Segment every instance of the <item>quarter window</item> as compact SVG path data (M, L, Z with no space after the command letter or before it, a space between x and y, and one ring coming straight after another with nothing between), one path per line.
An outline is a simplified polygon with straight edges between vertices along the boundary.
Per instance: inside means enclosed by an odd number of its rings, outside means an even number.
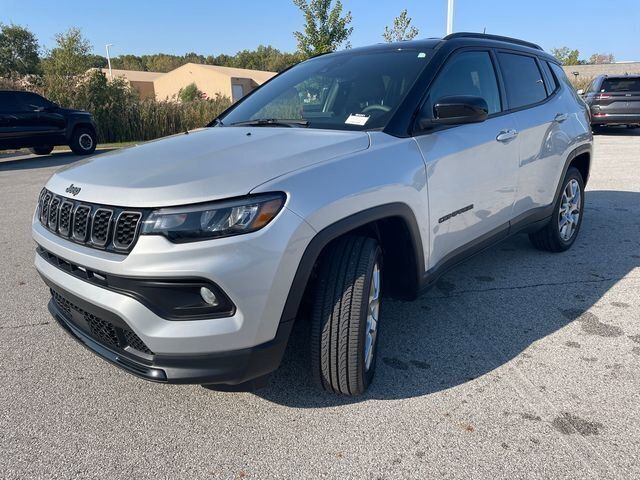
M549 64L545 61L540 61L541 65L544 72L546 76L547 80L546 87L547 85L547 92L549 96L555 92L559 86L555 78L550 69Z
M536 62L535 58L523 55L504 53L499 53L498 55L503 76L505 81L507 97L510 109L514 109L537 103L543 101L547 96L544 83L543 76Z
M465 95L481 97L487 102L490 114L501 112L501 100L494 68L489 52L477 51L471 51L459 54L454 57L446 64L431 88L429 99L430 106L437 102L440 98L456 95Z

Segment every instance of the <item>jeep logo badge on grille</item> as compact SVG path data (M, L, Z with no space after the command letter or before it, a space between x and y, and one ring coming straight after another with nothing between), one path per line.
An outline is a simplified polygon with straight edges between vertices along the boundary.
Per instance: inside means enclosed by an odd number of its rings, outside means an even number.
M79 187L74 186L74 184L72 184L64 191L67 193L69 193L75 196L81 191L81 188Z

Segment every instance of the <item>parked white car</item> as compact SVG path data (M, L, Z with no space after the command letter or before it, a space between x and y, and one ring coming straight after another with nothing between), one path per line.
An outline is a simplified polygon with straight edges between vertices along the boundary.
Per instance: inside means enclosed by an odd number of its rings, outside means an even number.
M50 311L64 329L94 352L136 376L162 382L256 386L280 364L294 321L310 321L310 374L327 390L348 395L363 394L374 377L379 323L384 321L383 299L388 296L411 298L434 283L450 266L510 235L527 231L535 247L556 253L574 244L583 218L584 188L589 175L592 139L586 107L575 94L557 61L534 44L509 38L475 34L454 34L445 38L377 45L314 57L277 76L227 110L207 128L92 158L55 173L42 191L33 220L33 235L38 245L35 265L52 292Z

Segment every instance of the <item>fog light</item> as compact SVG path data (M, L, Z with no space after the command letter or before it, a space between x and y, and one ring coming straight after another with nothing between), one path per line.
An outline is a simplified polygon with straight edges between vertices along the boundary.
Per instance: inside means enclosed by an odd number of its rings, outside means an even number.
M208 304L212 306L217 306L219 305L219 301L215 294L208 288L204 287L200 287L200 294L203 300Z

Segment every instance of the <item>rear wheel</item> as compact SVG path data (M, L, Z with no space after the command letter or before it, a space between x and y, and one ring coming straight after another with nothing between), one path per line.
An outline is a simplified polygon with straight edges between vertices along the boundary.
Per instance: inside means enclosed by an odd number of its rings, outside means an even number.
M74 153L78 155L85 155L93 153L96 149L97 141L95 132L91 129L84 127L79 127L74 130L69 146Z
M325 390L346 395L356 395L364 393L372 380L375 371L380 313L382 277L382 251L376 240L366 237L350 235L337 240L324 251L319 264L318 279L312 309L311 344L311 364L314 378Z
M46 155L50 154L53 150L54 146L36 146L38 147L33 147L29 149L33 154L40 155Z
M562 189L554 207L554 211L550 222L542 229L529 235L530 240L535 247L539 249L554 252L561 252L570 248L575 241L582 223L584 203L584 183L580 173L575 167L570 167L565 176Z

